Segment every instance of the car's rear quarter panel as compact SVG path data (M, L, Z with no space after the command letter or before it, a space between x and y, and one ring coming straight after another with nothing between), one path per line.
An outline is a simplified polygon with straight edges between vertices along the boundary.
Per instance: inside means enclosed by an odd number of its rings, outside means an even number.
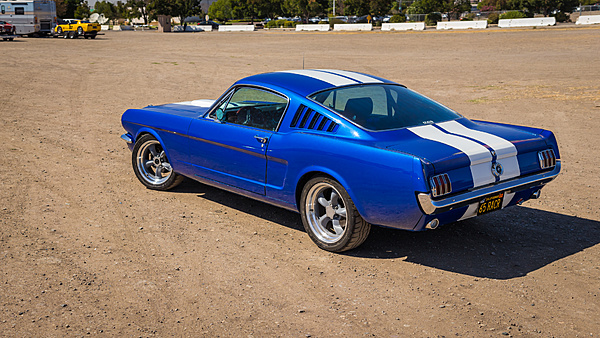
M426 191L422 176L421 160L410 155L378 148L374 139L367 133L345 120L314 103L291 93L285 93L291 98L287 112L280 125L279 131L271 137L268 148L267 189L267 197L282 201L297 206L299 193L308 176L324 174L333 177L345 187L362 217L372 224L407 229L413 229L422 215L416 202L415 191ZM292 120L301 103L338 123L335 133L305 128L291 127Z

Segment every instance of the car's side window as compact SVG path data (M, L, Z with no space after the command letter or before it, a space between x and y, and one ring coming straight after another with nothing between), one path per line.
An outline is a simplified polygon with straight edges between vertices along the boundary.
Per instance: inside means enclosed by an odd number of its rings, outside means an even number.
M209 117L225 122L248 126L273 131L275 131L286 108L288 102L286 98L271 92L257 88L247 87L241 87L236 89L229 99L224 101L216 110L211 113Z

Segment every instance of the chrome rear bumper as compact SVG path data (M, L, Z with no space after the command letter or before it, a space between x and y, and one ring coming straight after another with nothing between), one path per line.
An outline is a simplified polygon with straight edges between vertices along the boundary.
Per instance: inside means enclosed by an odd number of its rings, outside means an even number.
M528 189L537 186L542 186L553 180L559 174L561 167L561 163L558 159L553 170L541 173L513 179L489 186L480 188L445 198L433 200L430 193L419 193L417 196L418 203L425 214L430 215L436 214L472 204L477 202L487 196L502 192L516 192Z

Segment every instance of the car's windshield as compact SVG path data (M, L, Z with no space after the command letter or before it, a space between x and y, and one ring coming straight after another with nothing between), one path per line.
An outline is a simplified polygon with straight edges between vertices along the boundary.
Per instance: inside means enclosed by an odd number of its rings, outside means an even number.
M385 84L370 84L356 86L337 88L310 95L310 98L339 113L346 118L367 129L374 130L388 130L442 122L452 120L461 116L436 102L399 85Z

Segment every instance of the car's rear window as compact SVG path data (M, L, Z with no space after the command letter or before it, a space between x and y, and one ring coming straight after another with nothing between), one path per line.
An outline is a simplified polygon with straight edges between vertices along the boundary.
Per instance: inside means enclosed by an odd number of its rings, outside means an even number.
M430 124L452 120L461 117L457 113L426 97L399 85L387 84L368 84L327 90L310 95L309 98L320 103L359 125L370 130L388 130Z

